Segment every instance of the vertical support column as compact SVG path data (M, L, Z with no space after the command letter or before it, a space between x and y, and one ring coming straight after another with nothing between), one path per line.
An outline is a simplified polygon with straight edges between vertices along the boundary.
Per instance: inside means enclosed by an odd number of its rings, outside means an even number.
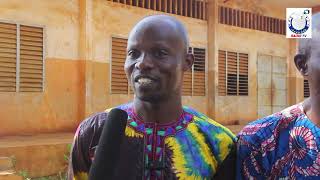
M215 107L216 99L215 101L216 94L217 78L217 65L218 53L216 33L217 33L218 17L218 1L216 0L208 0L207 6L205 11L207 12L207 23L208 31L207 29L208 36L207 34L208 40L208 61L207 88L207 113L209 117L214 118L215 118L215 114L216 106Z
M167 6L168 8L167 2L168 4L168 0L164 0L164 7L165 5L164 9L166 13L167 12L168 14L168 10Z
M87 116L92 113L92 62L93 58L92 45L93 44L92 39L92 23L93 17L92 13L93 5L93 0L80 0L79 11L79 27L80 31L79 36L79 57L81 61L80 66L81 82L81 87L79 87L79 91L80 91L79 95L80 101L78 106L79 110L79 121L83 120Z

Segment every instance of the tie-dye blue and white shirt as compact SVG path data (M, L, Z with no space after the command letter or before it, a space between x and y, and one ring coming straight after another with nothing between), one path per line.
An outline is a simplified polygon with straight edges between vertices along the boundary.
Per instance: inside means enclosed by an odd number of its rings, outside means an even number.
M238 179L320 179L320 129L304 114L302 103L300 103L284 110L251 123L244 128L238 135L237 170L237 175Z
M231 131L200 113L188 107L184 107L183 112L180 117L176 122L166 124L146 123L135 113L131 102L130 103L116 107L125 110L128 114L128 120L125 132L125 136L120 148L120 158L116 168L115 179L196 179L209 179L222 177L222 179L235 176L235 137ZM76 133L72 150L71 161L69 168L69 179L87 179L89 171L104 123L107 118L107 112L103 112L92 116L80 124Z

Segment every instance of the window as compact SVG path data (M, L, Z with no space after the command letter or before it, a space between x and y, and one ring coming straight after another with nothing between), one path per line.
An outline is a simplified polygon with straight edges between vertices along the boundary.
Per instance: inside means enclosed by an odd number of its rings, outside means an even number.
M203 48L194 48L190 47L189 49L189 53L193 53L195 58L194 64L193 65L191 69L186 72L185 72L183 80L182 93L182 95L187 96L204 96L206 95L205 72L206 60L205 62L206 56L206 50Z
M42 92L43 90L44 69L43 32L43 28L9 23L0 22L0 92Z
M304 80L304 98L308 98L310 95L309 85L308 80Z
M121 38L112 37L112 53L111 72L111 93L114 94L128 94L129 86L124 69L124 65L126 57L126 51L127 39Z
M193 18L205 20L206 18L206 10L207 2L204 0L129 0L107 0L112 2L124 4L153 10L158 11L179 15Z
M244 28L262 31L264 31L277 34L285 35L286 31L285 26L285 20L259 15L261 14L256 14L226 7L219 6L219 23Z
M248 54L244 53L233 52L229 51L219 50L218 59L218 92L219 96L247 96L248 94Z

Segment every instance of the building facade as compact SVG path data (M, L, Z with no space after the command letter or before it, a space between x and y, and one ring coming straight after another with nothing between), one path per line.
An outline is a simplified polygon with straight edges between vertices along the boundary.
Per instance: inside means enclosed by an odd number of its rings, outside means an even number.
M51 133L74 132L78 124L86 117L96 112L130 101L134 97L123 72L126 41L131 28L145 16L155 14L166 14L174 16L185 25L189 34L190 50L196 57L195 65L185 74L183 89L183 104L194 108L206 114L222 124L244 124L298 102L304 100L304 80L295 69L293 61L296 49L296 40L285 38L285 6L293 6L301 1L286 1L287 4L276 1L234 0L60 0L56 1L42 0L32 0L27 2L22 0L2 0L0 4L0 120L1 127L0 137ZM317 7L316 0L296 5L310 7ZM319 11L318 7L313 11Z
M132 94L123 74L124 50L129 31L137 21L148 15L165 13L176 17L183 22L189 33L191 50L196 55L196 64L185 76L183 103L191 106L224 124L230 124L247 122L302 100L303 96L303 81L295 70L292 58L295 52L295 41L285 39L285 7L254 1L226 1L132 0L128 1L86 0L33 1L29 3L22 1L14 1L1 1L1 33L2 41L1 54L0 99L2 103L0 109L2 129L0 135L31 134L74 130L78 123L90 114L132 100Z

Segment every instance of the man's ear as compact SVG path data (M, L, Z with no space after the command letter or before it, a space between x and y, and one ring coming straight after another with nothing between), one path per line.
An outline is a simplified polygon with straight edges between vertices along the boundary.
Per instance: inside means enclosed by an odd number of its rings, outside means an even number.
M308 70L307 59L306 55L301 54L297 54L294 58L295 64L297 68L301 74L302 76L307 77L308 75Z
M187 71L187 70L191 69L192 66L194 62L194 55L190 53L187 53L185 60L184 66L183 67L183 71Z

